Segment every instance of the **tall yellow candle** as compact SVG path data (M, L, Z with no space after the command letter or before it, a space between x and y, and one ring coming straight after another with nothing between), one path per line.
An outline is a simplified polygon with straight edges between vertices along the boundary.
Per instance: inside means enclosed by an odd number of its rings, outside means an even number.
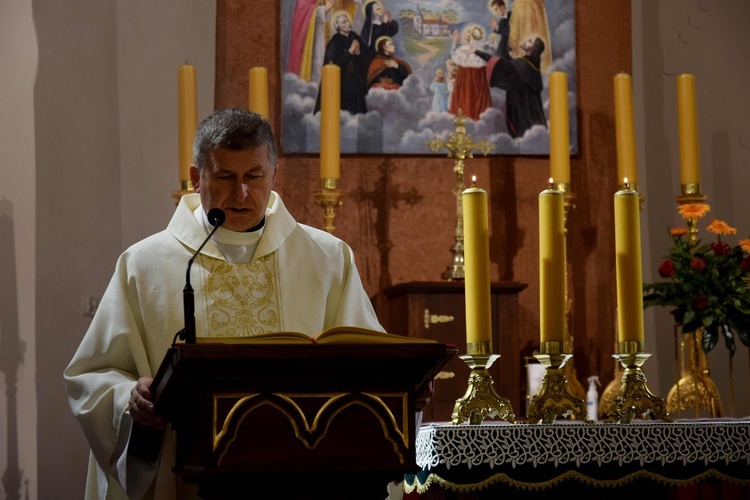
M632 90L632 79L629 74L622 72L614 76L615 118L618 176L618 182L628 178L631 186L637 186L637 169L634 133Z
M340 67L331 63L325 65L322 70L321 105L320 144L320 179L339 179L340 175L340 116L341 84Z
M190 185L190 177L189 172L192 161L192 147L197 125L196 68L187 62L178 68L178 166L180 183L184 188Z
M539 255L540 277L540 342L564 342L566 316L565 311L565 291L566 285L564 202L564 192L553 188L550 178L550 188L543 191L539 194Z
M681 185L692 184L700 184L699 152L695 84L695 76L687 73L678 76L677 81L679 140L681 167Z
M634 341L640 342L643 348L644 332L642 274L639 196L638 192L626 185L623 189L617 191L614 196L615 238L616 256L616 276L618 327L618 334L619 342Z
M473 183L471 187L463 191L462 196L464 227L464 260L465 284L466 328L467 344L478 343L490 343L492 331L490 288L488 205L487 192Z
M566 72L556 71L549 74L549 97L550 101L549 110L550 162L550 176L559 184L570 184L570 149L569 126L568 97L567 76Z
M269 116L268 91L268 81L267 68L258 66L260 67L254 67L249 70L249 105L248 109L261 115L268 120Z

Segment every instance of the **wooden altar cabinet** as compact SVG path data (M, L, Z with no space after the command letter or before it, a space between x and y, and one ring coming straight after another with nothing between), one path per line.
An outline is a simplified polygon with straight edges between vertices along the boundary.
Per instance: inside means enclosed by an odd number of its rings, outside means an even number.
M750 419L727 419L714 420L638 421L629 424L599 423L589 424L573 421L558 421L552 424L510 424L503 422L486 422L481 425L430 424L422 427L417 438L417 461L423 470L415 475L406 475L405 498L411 500L509 498L539 499L548 498L605 498L609 499L666 498L744 500L750 499Z
M257 491L258 485L280 498L384 498L388 481L401 479L404 473L418 470L415 458L415 394L456 352L444 343L410 343L392 344L226 344L216 343L176 344L166 355L152 386L155 408L169 420L175 432L176 462L173 471L185 482L199 485L201 498L234 498L238 491Z
M386 310L377 312L388 332L422 338L430 338L442 343L456 345L459 354L466 354L465 289L463 281L444 281L440 282L406 282L382 290L388 302ZM522 415L525 411L526 392L525 385L525 370L519 332L518 294L529 285L517 282L491 282L492 336L493 350L501 356L490 369L496 391L501 396L509 399L516 415ZM449 421L457 399L465 395L470 369L457 355L443 369L435 383L435 391L431 403L425 411L424 421Z

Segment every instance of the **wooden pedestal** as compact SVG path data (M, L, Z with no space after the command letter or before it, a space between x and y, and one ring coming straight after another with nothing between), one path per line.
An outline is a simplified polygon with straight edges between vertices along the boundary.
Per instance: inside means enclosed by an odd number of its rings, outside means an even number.
M387 483L417 469L414 445L416 437L415 393L436 375L455 353L454 349L438 343L265 345L205 343L201 344L179 344L169 350L152 385L156 410L167 418L176 434L176 462L173 470L186 482L200 485L202 498L227 498L255 483L265 484L281 498L384 498Z
M466 354L466 333L464 284L461 280L440 282L413 282L398 284L382 291L387 298L387 311L377 311L387 330L392 333L423 338L430 338L442 343L455 345L460 354ZM525 375L518 332L519 323L518 294L528 286L517 282L491 283L493 352L502 355L490 369L496 391L501 397L509 399L515 414L519 416L525 413ZM424 421L450 421L455 403L466 391L470 368L456 355L437 376L433 399L425 411Z

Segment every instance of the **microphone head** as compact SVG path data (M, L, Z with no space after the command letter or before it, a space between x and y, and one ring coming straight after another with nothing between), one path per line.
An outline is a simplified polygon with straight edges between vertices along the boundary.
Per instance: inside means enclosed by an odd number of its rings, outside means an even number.
M217 227L221 226L225 221L226 217L224 211L219 208L213 208L207 213L207 218L209 222L212 226Z

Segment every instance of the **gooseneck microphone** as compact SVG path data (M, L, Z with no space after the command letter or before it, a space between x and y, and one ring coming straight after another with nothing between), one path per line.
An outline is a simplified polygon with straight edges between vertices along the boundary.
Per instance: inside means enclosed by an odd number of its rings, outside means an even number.
M192 264L195 259L217 229L225 222L226 218L224 211L218 208L212 208L207 215L208 222L214 227L206 238L187 263L186 276L186 283L183 292L184 322L184 329L178 333L179 338L189 344L196 344L196 339L194 295L193 289L190 283L190 272Z

